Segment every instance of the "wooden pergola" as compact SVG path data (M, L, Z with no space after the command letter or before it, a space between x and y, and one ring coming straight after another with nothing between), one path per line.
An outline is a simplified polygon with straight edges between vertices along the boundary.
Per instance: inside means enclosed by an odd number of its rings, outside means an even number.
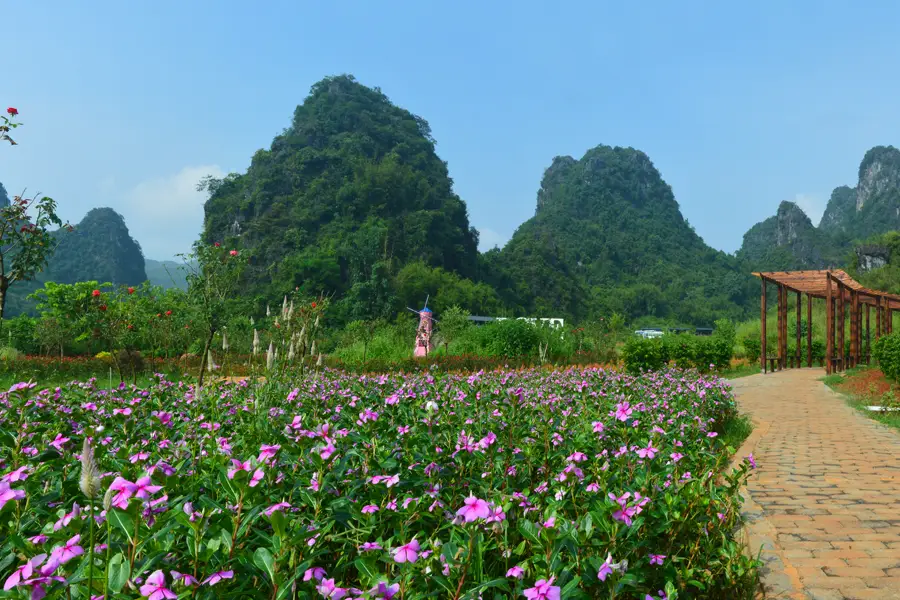
M869 364L871 354L870 311L875 308L875 339L892 332L893 310L900 310L900 296L866 288L854 280L843 270L811 270L809 271L761 272L752 274L761 278L761 367L765 372L767 358L777 364L777 368L801 367L801 343L802 295L806 294L807 316L806 339L806 366L812 367L812 313L813 299L824 299L826 308L826 337L825 366L827 374L863 363ZM769 358L767 351L766 310L768 284L776 285L777 292L777 353ZM788 357L789 294L796 294L796 345L794 356ZM845 319L849 319L849 351L845 343Z

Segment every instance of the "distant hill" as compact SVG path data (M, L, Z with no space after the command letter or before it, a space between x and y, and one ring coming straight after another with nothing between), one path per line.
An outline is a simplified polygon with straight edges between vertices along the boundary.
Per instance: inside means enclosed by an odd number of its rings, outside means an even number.
M891 231L900 230L900 151L892 146L878 146L869 150L859 165L857 187L840 186L832 192L819 226L815 228L803 211L793 203L782 202L776 215L754 226L746 233L738 256L753 270L784 270L843 266L850 254L863 243Z
M151 284L160 286L165 289L174 288L185 290L187 289L187 282L186 278L188 271L186 266L183 262L169 261L158 261L151 259L145 259L145 267L147 278Z
M62 230L52 233L58 244L45 270L33 281L16 283L11 286L7 308L10 315L31 311L31 304L25 297L43 285L45 281L68 283L93 280L124 285L138 285L146 281L145 263L140 246L131 236L122 216L111 208L94 208L69 232Z
M579 319L619 312L632 318L647 317L708 325L721 316L741 317L749 301L750 280L733 257L708 247L683 217L672 191L646 154L636 149L598 145L579 160L567 156L555 158L545 173L538 192L535 216L521 225L503 249L489 253L487 261L501 293L508 302L519 305L525 313L546 316L566 315Z

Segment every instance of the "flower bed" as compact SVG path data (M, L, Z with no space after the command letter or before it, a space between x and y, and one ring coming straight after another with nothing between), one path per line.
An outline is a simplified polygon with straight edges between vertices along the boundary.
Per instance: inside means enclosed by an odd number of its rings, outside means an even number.
M146 390L123 387L111 394L82 383L40 392L23 385L0 398L0 579L12 595L85 598L89 584L95 597L206 598L239 597L268 598L609 598L737 598L752 584L756 566L736 540L739 523L739 488L750 466L717 478L729 459L722 436L737 412L726 386L715 378L673 371L635 377L593 368L562 371L534 370L472 374L350 376L333 370L297 381L226 384L197 393L188 386L162 381Z

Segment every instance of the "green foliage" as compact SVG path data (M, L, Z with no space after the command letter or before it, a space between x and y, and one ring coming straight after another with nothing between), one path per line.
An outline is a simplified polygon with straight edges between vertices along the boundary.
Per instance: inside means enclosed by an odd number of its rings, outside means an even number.
M382 92L359 84L353 77L346 75L324 79L313 86L310 95L295 111L291 126L273 140L270 149L257 151L246 174L233 174L222 180L207 179L202 186L210 192L203 238L210 243L240 237L242 247L253 250L255 260L246 274L249 293L278 297L297 286L310 294L328 293L343 297L354 285L369 282L376 263L387 263L389 273L415 260L468 278L476 275L477 233L470 227L465 205L453 191L446 164L438 158L427 122L392 104Z
M759 333L745 336L742 341L743 346L745 350L746 358L753 363L759 360L761 352L761 342Z
M657 371L663 368L668 360L668 354L663 340L659 338L645 338L634 336L627 340L623 349L622 356L625 366L629 373L636 374L643 372Z
M873 345L873 354L885 376L895 381L900 381L900 333L893 333L880 337Z
M525 321L513 319L492 322L485 327L485 334L489 336L490 341L488 347L489 353L494 356L517 357L535 354L540 340L537 327Z
M449 347L452 342L461 338L469 328L473 327L472 323L469 319L470 313L456 305L453 305L442 313L438 325L437 336L441 344L443 344L446 351L449 351Z
M631 320L647 315L707 326L720 316L741 317L755 296L755 285L732 257L709 248L684 219L671 190L647 156L636 149L597 146L578 160L558 156L544 174L535 216L519 227L506 247L486 254L484 275L508 305L527 314L537 316L563 316L579 321L616 312Z

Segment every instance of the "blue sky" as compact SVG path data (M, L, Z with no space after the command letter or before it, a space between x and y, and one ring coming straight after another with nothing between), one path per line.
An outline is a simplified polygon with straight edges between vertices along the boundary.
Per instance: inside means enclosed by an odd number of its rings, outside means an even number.
M0 179L13 194L25 188L55 197L65 218L76 222L93 206L110 206L122 213L148 257L162 259L187 250L201 228L203 197L192 190L201 175L245 170L254 151L268 146L316 81L329 74L351 73L366 85L379 86L394 102L427 119L473 224L482 232L482 247L505 242L520 223L532 215L541 175L556 154L580 155L597 144L633 146L647 153L672 188L685 216L710 246L735 252L747 227L773 213L781 200L797 200L817 222L833 187L855 183L858 165L868 147L900 143L899 3L895 2L701 2L341 2L186 0L4 2L4 64L0 82L0 103L20 109L19 147L0 149Z

